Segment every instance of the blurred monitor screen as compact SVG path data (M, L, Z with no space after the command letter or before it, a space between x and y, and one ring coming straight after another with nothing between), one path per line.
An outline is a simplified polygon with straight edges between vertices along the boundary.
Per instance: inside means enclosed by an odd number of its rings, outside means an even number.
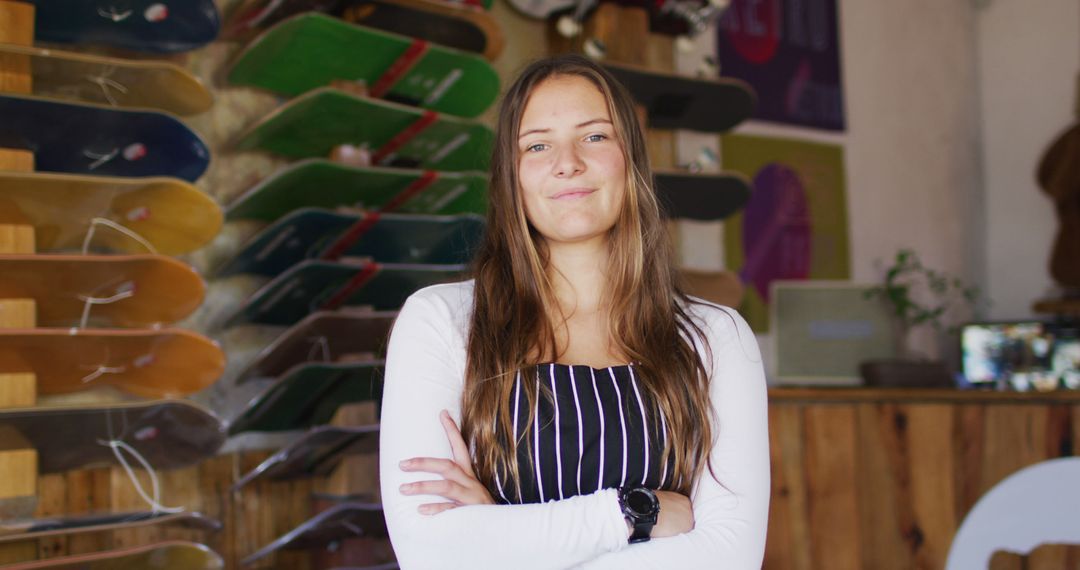
M1033 321L974 323L963 326L961 331L962 373L970 384L1017 390L1048 390L1060 388L1080 389L1080 328L1075 324L1062 324Z

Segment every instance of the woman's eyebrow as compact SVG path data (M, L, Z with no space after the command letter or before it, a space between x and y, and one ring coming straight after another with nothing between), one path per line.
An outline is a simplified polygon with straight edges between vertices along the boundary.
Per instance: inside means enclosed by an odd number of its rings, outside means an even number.
M595 118L576 125L575 128L579 129L585 127L595 124L612 124L611 120L604 118ZM549 128L533 128L535 129L530 129L519 134L519 139L531 134L538 133L547 133L552 130Z

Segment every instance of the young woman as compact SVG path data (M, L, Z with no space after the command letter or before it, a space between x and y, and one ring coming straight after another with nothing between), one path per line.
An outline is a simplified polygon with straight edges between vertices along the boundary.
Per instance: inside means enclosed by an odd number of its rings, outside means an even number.
M496 132L487 233L475 262L473 281L429 287L412 295L401 310L388 346L382 416L380 472L385 516L399 563L403 569L759 568L763 557L770 484L765 380L754 336L737 312L687 297L680 291L652 182L644 138L628 94L601 67L579 56L558 56L527 67L504 96Z

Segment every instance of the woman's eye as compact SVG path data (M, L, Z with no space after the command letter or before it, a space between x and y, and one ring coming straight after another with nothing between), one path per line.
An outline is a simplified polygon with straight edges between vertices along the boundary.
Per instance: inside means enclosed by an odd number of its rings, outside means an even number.
M541 143L537 143L526 147L526 152L538 152L545 149L547 145Z
M603 134L592 134L585 139L590 142L600 142L604 140L607 140L607 136Z

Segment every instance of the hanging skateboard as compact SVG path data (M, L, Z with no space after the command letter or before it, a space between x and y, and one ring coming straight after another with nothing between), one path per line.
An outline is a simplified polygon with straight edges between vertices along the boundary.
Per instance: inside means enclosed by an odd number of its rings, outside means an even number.
M424 40L452 48L480 54L489 60L495 60L502 51L504 40L501 30L494 17L478 6L439 0L248 0L233 10L225 24L222 39L240 39L270 27L283 20L303 12L316 11L331 15L352 23Z
M37 249L43 252L81 249L94 218L102 218L133 232L147 244L110 229L96 230L90 248L130 253L145 253L148 245L159 253L174 255L189 253L208 243L221 229L223 213L214 200L188 183L175 178L131 178L0 171L0 219L5 223L28 224L34 226Z
M0 44L0 57L20 56L29 58L32 75L33 95L119 107L149 108L182 115L192 115L208 110L214 100L208 89L186 69L166 62L149 60L134 60L9 44ZM6 90L0 83L0 90Z
M263 230L246 244L237 255L227 262L215 273L219 276L247 273L272 277L307 259L361 258L383 263L438 264L464 264L470 261L484 231L484 220L478 216L437 216L402 214L342 213L326 210L305 208L296 211Z
M334 310L342 307L367 306L379 311L399 309L410 294L426 286L459 279L466 267L460 266L328 262L320 260L306 260L294 266L265 285L252 295L244 304L224 325L229 326L245 323L272 325L292 325L316 310Z
M306 362L293 367L279 378L269 383L268 387L250 401L228 426L228 434L233 435L249 431L286 431L307 428L328 423L339 407L345 404L369 401L380 402L382 393L381 371L382 361L332 363Z
M166 113L138 110L123 110L100 105L66 102L48 98L0 94L0 147L33 151L36 170L77 174L112 176L171 176L193 182L201 176L208 166L210 153L204 142L181 121Z
M379 167L353 167L322 159L306 159L292 164L268 177L236 199L229 207L226 214L229 220L250 219L272 222L298 209L308 207L333 209L343 207L358 209L387 211L390 206L396 213L439 214L486 213L488 179L485 173L441 172ZM309 192L308 188L319 188L318 192Z
M656 191L665 215L672 218L706 221L715 221L722 220L742 209L750 199L751 185L747 179L741 175L732 173L711 174L665 171L655 171Z
M412 38L353 24L320 13L305 13L284 20L252 41L233 63L227 77L230 84L257 87L286 96L294 96L339 81L363 85L370 96L462 117L475 117L484 112L499 94L499 77L489 63L480 56L431 44Z
M203 544L186 541L172 540L131 547L59 557L5 566L4 570L219 570L224 568L224 562L221 556Z
M107 385L143 398L175 397L194 393L211 385L224 372L225 356L217 344L198 334L182 329L41 329L0 329L0 373L34 373L37 378L37 389L42 394L64 394Z
M213 0L117 0L112 2L27 0L35 6L35 38L40 41L73 44L93 44L142 52L161 53L173 53L191 51L216 39L220 26L220 18Z
M345 360L374 359L382 356L396 312L357 312L319 311L309 315L289 329L258 353L250 365L236 377L236 383L241 384L256 378L280 377L294 366L313 361L338 362Z
M158 255L108 256L60 255L0 255L0 299L29 298L36 301L38 327L146 327L177 322L190 314L201 305L205 292L205 284L197 272L189 266L170 257Z
M337 465L341 457L352 454L373 453L378 449L379 429L378 425L343 427L325 425L312 428L296 441L275 453L241 478L231 489L236 491L260 479L267 479L278 481L329 474Z
M170 469L191 466L215 454L225 440L225 428L220 420L199 406L184 400L170 400L122 404L0 409L0 425L17 430L38 452L39 473L54 473L78 469L111 466L118 464L112 448L102 442L121 441L132 447L156 469ZM67 523L61 525L38 522L29 526L17 526L19 532L50 530L54 527L90 526L86 524ZM0 525L0 540L7 540L12 527L6 523Z
M647 109L648 128L665 129L683 129L719 133L724 132L752 116L756 105L756 97L751 87L741 80L729 78L711 79L690 77L649 71L642 67L605 62L603 67L627 88L636 101Z
M260 150L295 159L331 156L332 150L341 145L365 146L372 151L372 162L376 165L451 171L474 170L487 171L494 133L484 125L387 101L354 95L333 88L319 88L293 99L263 119L241 136L235 146L235 150Z
M175 526L194 531L215 532L221 530L223 524L198 512L189 511L173 513L141 511L134 512L94 514L77 516L6 520L0 523L0 544L83 533L134 529L152 526Z
M387 538L387 532L382 506L378 504L353 502L346 502L328 508L284 535L242 560L242 565L249 565L279 550L306 549L325 545L331 542L360 537Z
M693 37L700 34L721 17L731 0L508 0L511 6L524 15L536 19L558 18L558 31L563 35L569 37L579 34L584 21L602 2L611 2L621 6L642 8L649 13L649 32L684 37Z

